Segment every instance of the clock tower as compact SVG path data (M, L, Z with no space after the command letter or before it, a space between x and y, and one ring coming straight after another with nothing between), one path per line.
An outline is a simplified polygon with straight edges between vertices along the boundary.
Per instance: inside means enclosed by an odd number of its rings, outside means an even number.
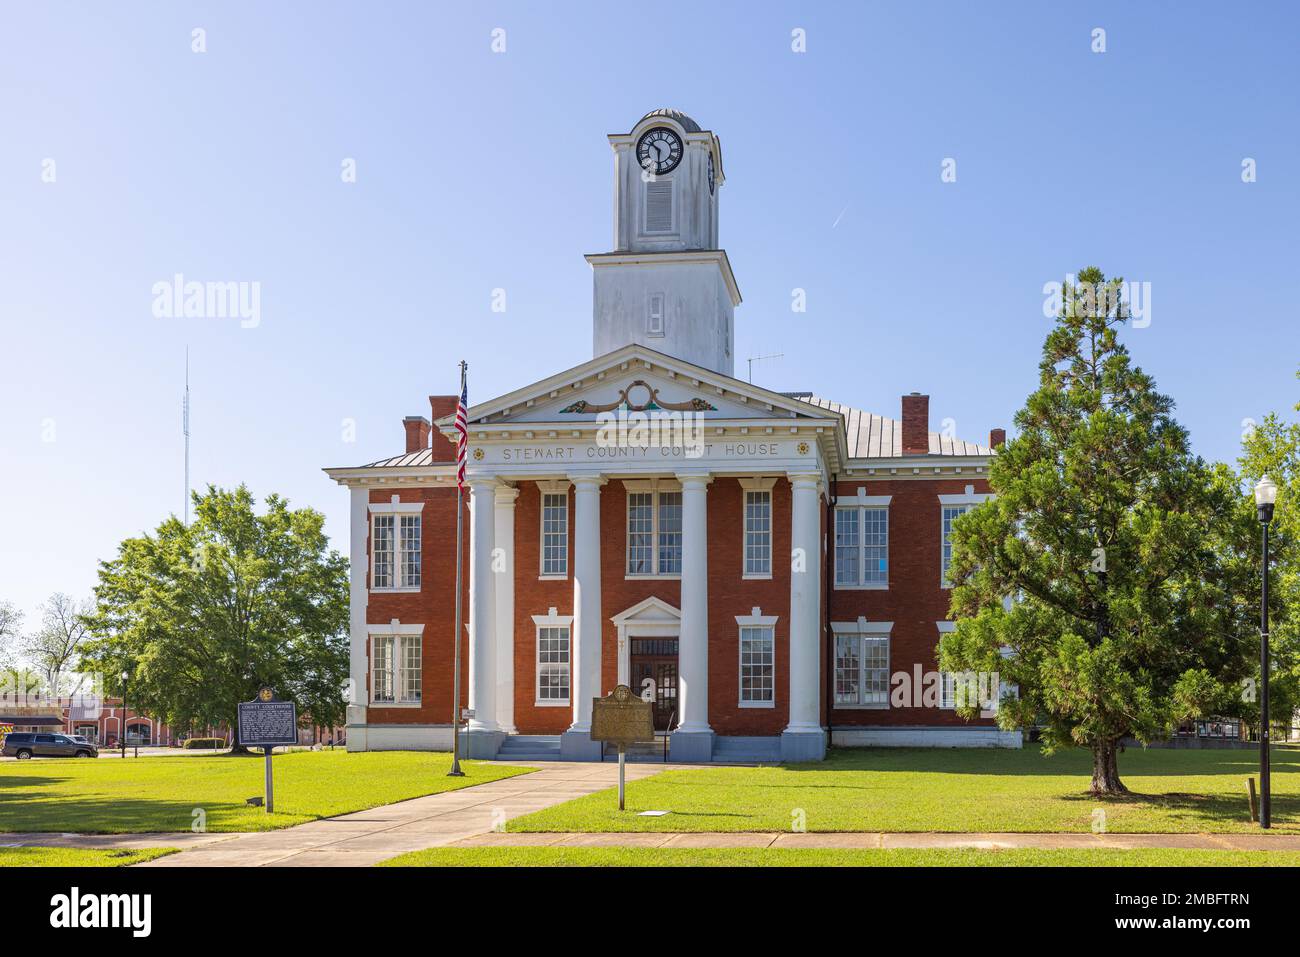
M718 193L724 182L719 138L679 111L660 109L644 115L628 133L608 136L614 155L614 251L586 256L594 275L593 335L595 357L635 342L732 377L734 373L733 310L742 301L727 256L718 243Z

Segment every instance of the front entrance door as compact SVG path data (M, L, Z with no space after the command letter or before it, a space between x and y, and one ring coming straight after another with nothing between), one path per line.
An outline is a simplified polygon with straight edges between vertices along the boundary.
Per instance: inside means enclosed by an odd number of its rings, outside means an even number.
M637 638L630 638L630 666L631 688L634 693L644 696L653 690L654 722L656 731L668 731L670 721L680 721L680 715L674 719L678 706L678 638Z

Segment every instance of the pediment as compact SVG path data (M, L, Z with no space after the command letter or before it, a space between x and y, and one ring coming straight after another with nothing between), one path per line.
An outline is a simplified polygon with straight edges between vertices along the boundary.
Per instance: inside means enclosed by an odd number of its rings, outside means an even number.
M602 415L639 412L698 413L708 420L776 419L838 422L837 415L785 396L656 352L639 345L633 345L497 399L471 407L468 416L471 430L477 425L544 424L554 428L591 428Z
M678 624L682 615L678 609L657 597L651 596L612 617L611 621L617 626L623 626L631 624Z

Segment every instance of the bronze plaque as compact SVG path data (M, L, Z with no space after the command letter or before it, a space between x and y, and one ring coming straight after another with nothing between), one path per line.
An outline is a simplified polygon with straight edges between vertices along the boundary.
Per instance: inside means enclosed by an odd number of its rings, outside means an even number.
M591 730L592 741L608 742L621 746L637 743L654 742L653 706L636 695L626 685L618 685L607 697L593 699Z

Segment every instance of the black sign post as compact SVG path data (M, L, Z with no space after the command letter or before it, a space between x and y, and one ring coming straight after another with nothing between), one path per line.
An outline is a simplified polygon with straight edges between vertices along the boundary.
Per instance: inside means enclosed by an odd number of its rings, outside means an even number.
M284 746L297 744L297 729L296 708L294 702L278 700L270 688L261 688L256 700L238 703L239 743L245 746L262 747L265 758L265 809L268 814L273 812L272 750L275 745Z

